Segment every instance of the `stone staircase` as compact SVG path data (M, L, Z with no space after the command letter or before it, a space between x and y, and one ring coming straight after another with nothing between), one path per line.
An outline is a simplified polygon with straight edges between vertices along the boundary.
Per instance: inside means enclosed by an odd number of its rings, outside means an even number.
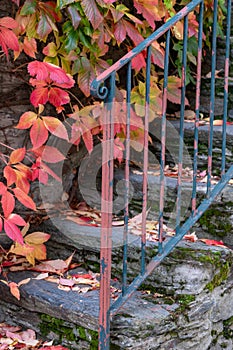
M201 242L191 243L183 240L179 245L152 274L145 283L113 318L111 325L111 349L121 349L166 350L170 349L181 350L202 350L233 349L233 310L232 306L233 294L233 252L228 248L208 246ZM30 283L20 286L21 296L20 302L10 294L7 286L0 282L0 311L0 322L19 324L27 328L33 328L38 334L46 339L54 339L58 342L73 349L98 349L98 289L81 294L71 290L67 292L59 289L57 284L43 280L31 279ZM45 228L49 226L52 236L48 246L49 258L66 258L71 251L76 251L74 261L85 262L80 268L80 272L87 270L98 271L99 255L98 242L100 238L100 229L96 227L81 227L69 221L62 220L59 224L60 230L55 227L53 232L51 223L45 222ZM138 237L130 235L128 272L130 280L137 275L139 268L140 246ZM120 281L121 267L121 233L119 228L114 228L113 237L114 246L112 271L115 278ZM29 271L10 273L8 279L16 282L29 277L35 277L37 273ZM150 242L147 246L148 257L153 255L157 247L156 242ZM113 286L117 286L119 282L113 281Z

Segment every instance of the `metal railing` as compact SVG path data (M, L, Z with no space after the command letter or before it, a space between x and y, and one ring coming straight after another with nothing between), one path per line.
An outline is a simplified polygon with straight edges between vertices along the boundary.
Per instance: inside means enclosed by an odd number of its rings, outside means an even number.
M92 95L104 101L106 106L103 118L102 167L102 210L101 249L100 266L101 272L99 327L99 350L109 349L110 343L110 319L142 283L173 249L201 216L233 176L233 164L226 171L226 134L228 99L229 64L230 42L231 10L231 0L227 1L226 30L226 48L224 82L224 106L222 130L222 149L221 176L217 184L212 184L213 161L212 163L214 121L216 52L218 11L218 0L213 1L212 47L210 93L207 180L206 194L201 203L197 204L198 147L200 112L201 78L202 62L204 0L193 0L179 12L171 18L151 35L95 79L91 85ZM141 272L129 285L127 279L127 257L129 226L129 181L131 102L132 80L132 60L146 50L145 107L144 125L143 168L142 224L141 237ZM148 156L150 93L150 87L152 44L162 36L166 36L162 105L162 110L160 118L161 127L160 184L158 247L158 252L146 266L146 232L148 169ZM164 171L165 167L166 146L167 102L170 46L172 29L176 23L182 21L183 25L183 43L180 114L177 188L176 213L175 235L163 241L164 205L165 175ZM114 104L116 93L116 74L123 68L126 81L126 129L125 152L125 195L124 214L122 294L112 303L110 290L111 278L112 232L113 196L114 162ZM197 11L199 19L198 30L198 51L197 55L195 112L192 169L193 173L192 184L191 214L183 224L181 218L182 176L184 144L184 126L186 87L187 52L189 13L193 10Z

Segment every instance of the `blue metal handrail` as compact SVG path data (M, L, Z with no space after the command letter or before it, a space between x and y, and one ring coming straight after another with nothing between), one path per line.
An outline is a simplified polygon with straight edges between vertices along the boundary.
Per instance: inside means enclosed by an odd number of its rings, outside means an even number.
M218 0L213 0L212 52L210 106L208 149L207 189L206 197L197 208L196 202L197 192L198 134L199 126L201 80L204 0L193 0L178 13L132 50L96 78L91 85L91 92L93 96L104 100L106 108L103 118L102 177L102 209L101 249L100 264L101 273L100 294L99 339L99 350L108 350L110 345L110 319L152 272L174 248L189 230L197 221L233 176L233 164L226 172L226 128L227 116L230 39L231 11L231 1L227 0L225 73L224 78L224 109L222 133L222 155L221 178L215 186L212 185L212 163L215 93L216 45ZM127 282L127 256L129 227L128 223L129 215L129 170L130 148L130 117L132 59L145 50L147 50L145 96L144 143L142 217L141 250L141 272L128 286ZM146 220L147 206L148 134L149 118L150 94L151 44L162 36L166 34L166 42L164 64L164 74L161 123L160 188L158 248L158 252L146 266ZM176 209L176 232L175 236L164 242L163 237L164 198L165 179L164 170L165 166L167 110L167 96L169 61L171 30L174 25L184 19L183 30L182 80L181 93L180 124L180 137L178 163L177 194ZM116 90L116 73L123 67L127 67L126 96L127 109L126 114L125 170L125 196L124 219L122 292L118 299L111 304L110 295L112 236L113 188L114 171L113 162L114 136L114 101ZM192 213L185 223L181 225L181 204L183 157L184 124L186 85L188 26L188 14L199 7L198 49L197 60L196 97L195 109L192 200Z

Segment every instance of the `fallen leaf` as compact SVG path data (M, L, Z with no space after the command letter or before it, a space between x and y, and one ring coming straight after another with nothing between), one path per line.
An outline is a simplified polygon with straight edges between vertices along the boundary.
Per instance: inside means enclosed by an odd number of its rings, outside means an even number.
M26 284L30 282L31 278L27 278L27 279L22 280L19 282L18 283L18 287L20 287L22 285Z
M216 246L225 247L223 248L227 248L229 247L225 246L223 242L221 241L206 239L200 239L198 240L208 245Z
M20 294L18 286L15 282L9 282L8 285L10 289L11 294L18 300L20 300Z
M46 273L42 273L38 274L35 278L32 278L38 280L46 279L49 275L47 272Z

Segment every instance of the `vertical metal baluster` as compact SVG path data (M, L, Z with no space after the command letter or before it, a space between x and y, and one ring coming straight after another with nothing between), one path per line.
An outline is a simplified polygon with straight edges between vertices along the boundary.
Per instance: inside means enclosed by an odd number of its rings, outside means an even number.
M147 52L146 75L146 88L145 105L145 109L144 132L144 149L143 172L143 194L142 217L142 225L141 248L141 274L145 273L145 258L146 232L146 228L147 206L147 199L148 169L148 139L149 117L150 94L150 80L151 58L151 45L147 48Z
M167 32L166 39L165 55L164 62L164 73L163 94L162 109L161 132L161 144L160 167L160 189L159 212L159 238L158 253L161 254L163 250L163 244L162 246L163 238L163 220L164 202L165 180L164 172L165 164L166 141L166 120L167 98L167 94L168 74L169 62L170 40L170 28Z
M207 177L207 197L209 197L211 189L212 164L213 142L213 124L214 118L215 96L215 81L216 59L216 47L217 25L217 18L218 4L218 0L214 0L214 12L212 30L212 50L211 71L211 82L210 103L210 114L209 121L210 125L209 126L208 147L208 156Z
M196 97L195 114L195 118L194 141L194 149L193 172L193 178L192 199L192 215L195 215L196 209L196 198L197 176L197 170L198 148L198 137L199 119L199 115L201 87L201 83L202 51L202 47L203 25L204 1L203 3L203 0L200 4L199 11L199 22L198 41L198 45L197 66L197 70L196 93Z
M229 66L230 46L230 41L231 21L231 0L228 0L227 5L227 15L226 26L227 24L226 33L226 51L225 60L224 81L224 110L223 117L222 138L222 157L221 170L221 174L223 177L225 173L226 159L226 125L227 121L228 105L228 91L229 71Z
M181 200L182 180L183 158L183 153L184 131L184 117L185 105L186 83L186 66L187 61L186 59L187 53L187 49L188 27L188 16L185 16L184 19L184 27L183 25L184 30L183 41L182 64L182 76L181 99L180 122L180 136L178 167L177 191L177 199L176 203L177 205L176 210L177 208L176 215L176 233L177 235L180 227L181 207Z
M130 151L130 121L131 99L131 81L132 65L130 60L127 66L127 90L126 101L127 105L126 126L126 130L125 153L125 197L124 218L124 222L123 245L123 266L122 287L122 294L124 296L127 285L127 261L128 239L128 230L129 208L129 173Z
M110 290L111 272L112 233L112 222L113 200L113 158L114 136L114 107L113 102L115 95L115 72L109 77L109 92L107 97L105 100L106 104L105 105L103 120L103 131L102 154L102 184L101 207L101 219L102 223L101 228L101 244L100 267L100 299L99 322L99 350L108 350L110 345L110 298L111 294Z

